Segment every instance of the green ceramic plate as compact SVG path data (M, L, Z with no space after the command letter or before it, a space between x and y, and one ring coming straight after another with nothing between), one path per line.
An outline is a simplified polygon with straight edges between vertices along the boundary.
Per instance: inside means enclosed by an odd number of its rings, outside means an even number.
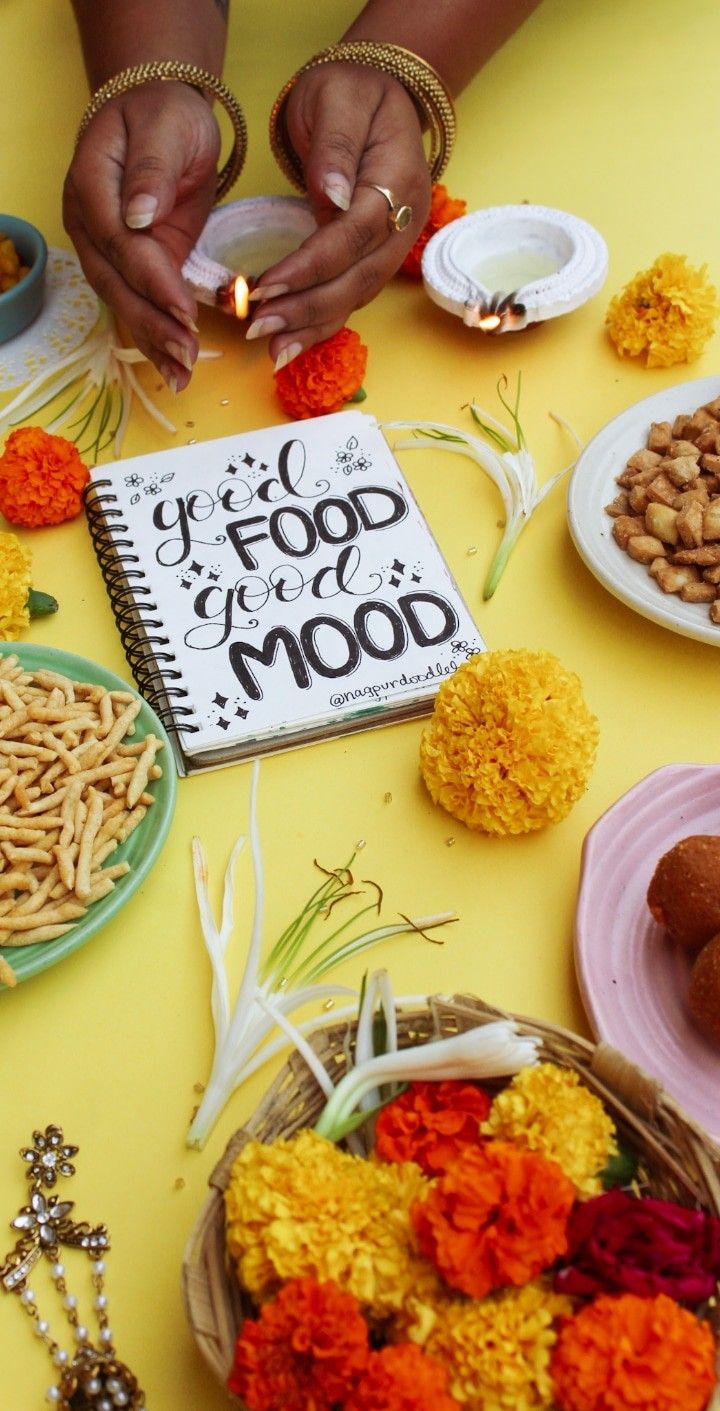
M83 945L123 907L143 881L156 861L167 837L174 812L177 780L172 751L165 729L150 706L143 700L135 726L139 737L151 732L163 739L165 747L161 753L162 777L150 783L149 789L155 796L155 803L129 838L111 856L112 862L128 860L131 871L117 880L114 890L91 906L86 915L58 939L24 947L9 948L4 952L20 982L53 965ZM78 681L94 683L115 690L136 690L132 686L101 666L80 656L34 644L12 642L0 644L0 655L15 655L28 671L44 669L56 671Z

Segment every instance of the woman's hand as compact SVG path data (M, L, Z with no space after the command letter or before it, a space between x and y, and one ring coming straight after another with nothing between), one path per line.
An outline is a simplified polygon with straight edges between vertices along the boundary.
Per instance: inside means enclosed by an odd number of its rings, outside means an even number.
M263 300L247 336L253 338L268 336L271 355L281 367L308 346L331 335L344 325L354 310L367 304L394 274L423 227L429 211L431 183L423 146L419 114L403 86L396 79L368 67L332 62L307 71L298 80L287 99L286 118L288 136L303 165L307 190L320 227L300 248L264 273L252 297ZM388 201L372 184L391 190L397 203L412 207L412 219L402 233L390 227Z
M173 391L186 385L198 352L195 303L179 272L206 221L215 194L220 135L213 113L201 94L184 83L157 82L133 89L106 104L91 121L77 148L64 184L64 225L75 245L86 277L101 298L128 327L139 349L153 362Z

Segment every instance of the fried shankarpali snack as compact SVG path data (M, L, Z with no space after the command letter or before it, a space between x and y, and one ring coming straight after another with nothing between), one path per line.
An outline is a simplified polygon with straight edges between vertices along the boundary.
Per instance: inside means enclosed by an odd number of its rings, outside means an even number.
M637 562L643 564L665 594L677 594L685 602L707 605L711 622L720 627L720 396L691 412L679 414L673 421L651 423L646 446L635 451L616 480L621 492L604 509L613 520L613 536L619 547Z
M155 760L164 743L153 734L130 744L141 703L132 693L74 681L52 671L24 671L15 655L0 656L0 947L18 947L63 936L86 912L88 907L112 890L117 879L130 871L128 862L103 865L146 815L155 800L147 785L163 773ZM0 956L0 982L11 985L15 976L7 961Z

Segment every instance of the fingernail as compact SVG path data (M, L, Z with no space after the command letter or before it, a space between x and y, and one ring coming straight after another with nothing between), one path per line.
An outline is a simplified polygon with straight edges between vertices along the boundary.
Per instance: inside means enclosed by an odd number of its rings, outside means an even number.
M192 317L178 306L171 305L168 312L189 331L195 335L199 334L199 329Z
M172 340L168 340L165 345L165 350L184 367L191 372L193 368L193 360L189 350L186 346Z
M343 211L347 211L350 206L352 195L352 188L345 177L337 173L328 173L322 185L323 192L334 205Z
M273 334L282 330L286 327L286 319L280 316L266 316L253 321L246 334L246 339L250 341Z
M290 291L290 286L283 284L273 284L264 286L260 285L251 290L248 296L249 301L260 301L282 296Z
M178 379L174 372L165 364L160 364L158 369L160 373L171 392L176 396L178 392Z
M303 345L298 342L293 342L283 348L278 356L274 365L274 372L280 371L303 351Z
M151 225L158 209L158 201L153 195L139 194L130 199L125 215L125 224L132 229L145 229Z

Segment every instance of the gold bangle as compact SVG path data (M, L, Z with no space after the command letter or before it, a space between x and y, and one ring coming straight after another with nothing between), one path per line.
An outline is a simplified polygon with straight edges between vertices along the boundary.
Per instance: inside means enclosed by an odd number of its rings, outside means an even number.
M428 162L433 183L439 180L449 161L456 134L456 118L453 102L441 78L429 63L414 53L398 45L371 40L342 41L318 53L300 68L283 87L272 108L269 131L271 148L276 161L287 178L299 189L305 189L302 167L289 139L285 119L286 100L301 75L314 67L335 62L353 63L370 67L393 76L405 87L427 121L431 142Z
M229 88L216 76L193 64L170 60L148 62L123 70L107 81L94 93L84 113L77 133L76 147L93 118L109 100L139 86L155 81L173 81L185 83L210 94L223 106L231 122L234 136L233 148L227 161L218 174L215 199L216 203L231 189L241 172L247 151L247 127L241 107Z

